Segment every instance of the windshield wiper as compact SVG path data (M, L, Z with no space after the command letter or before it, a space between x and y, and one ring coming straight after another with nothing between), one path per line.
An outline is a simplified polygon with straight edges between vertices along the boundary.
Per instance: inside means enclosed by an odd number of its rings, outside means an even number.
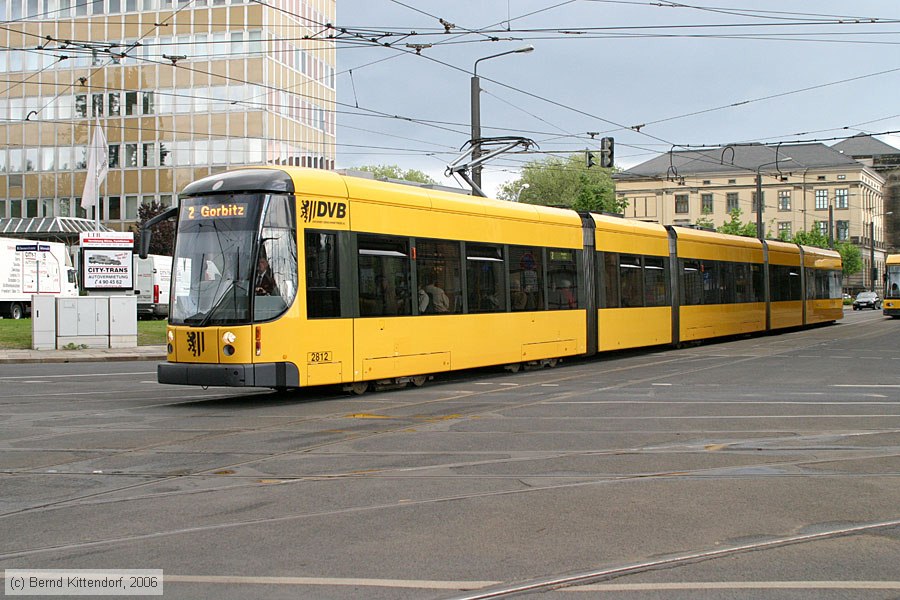
M207 325L222 303L230 292L236 291L236 283L233 279L225 280L223 279L217 288L217 295L212 304L211 308L199 322L197 326L202 327Z

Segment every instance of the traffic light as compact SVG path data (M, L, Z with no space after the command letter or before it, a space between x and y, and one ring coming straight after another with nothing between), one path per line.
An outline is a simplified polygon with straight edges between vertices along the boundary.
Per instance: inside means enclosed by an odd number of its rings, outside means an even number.
M600 166L604 168L612 168L614 165L614 138L610 137L605 137L601 139L601 151Z
M589 150L585 150L586 168L590 168L596 165L594 154Z

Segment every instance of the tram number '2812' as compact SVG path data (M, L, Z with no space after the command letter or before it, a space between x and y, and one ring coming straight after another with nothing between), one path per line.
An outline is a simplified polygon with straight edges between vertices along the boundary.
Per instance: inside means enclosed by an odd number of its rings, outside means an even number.
M332 361L332 351L324 351L320 352L308 352L308 363L327 363Z

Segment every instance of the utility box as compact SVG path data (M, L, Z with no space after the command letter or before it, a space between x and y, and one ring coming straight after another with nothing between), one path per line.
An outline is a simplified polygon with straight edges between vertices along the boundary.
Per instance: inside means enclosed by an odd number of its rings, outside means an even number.
M129 348L137 346L137 296L110 296L108 300L109 304L109 348Z
M74 298L58 298L57 309L57 348L62 349L70 345L92 348L109 348L109 297L79 297Z
M32 349L39 350L56 349L56 328L57 324L56 313L57 296L48 296L32 295L31 300L32 324Z

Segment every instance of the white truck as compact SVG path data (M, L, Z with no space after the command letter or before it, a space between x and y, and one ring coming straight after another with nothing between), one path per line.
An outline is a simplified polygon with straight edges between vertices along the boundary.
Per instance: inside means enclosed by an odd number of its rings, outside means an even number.
M159 255L149 255L143 260L136 253L133 257L134 293L137 297L137 313L139 318L164 318L168 317L172 261L172 257Z
M65 245L61 243L13 238L0 238L0 317L19 319L31 313L31 295L70 297L79 296L75 269Z

